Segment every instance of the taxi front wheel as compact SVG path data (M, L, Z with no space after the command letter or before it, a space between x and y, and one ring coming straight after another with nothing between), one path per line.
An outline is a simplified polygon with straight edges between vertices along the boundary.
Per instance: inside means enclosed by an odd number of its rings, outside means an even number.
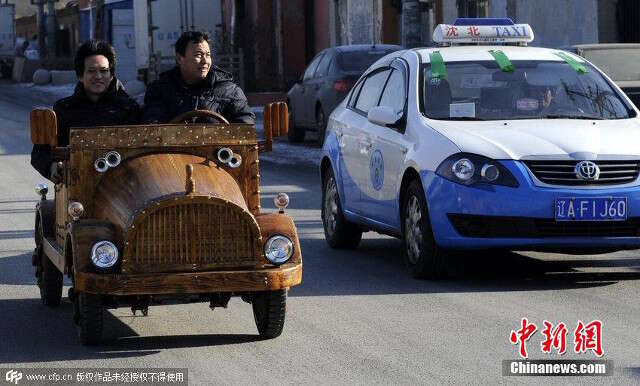
M339 249L342 248L355 248L359 245L362 236L362 232L356 225L345 220L339 198L337 187L332 169L328 168L323 185L322 208L322 216L325 238L330 247Z
M402 222L403 226L403 242L405 262L410 275L415 278L428 279L436 279L441 278L444 274L443 263L444 265L444 252L436 243L434 239L429 219L424 191L419 180L414 180L409 186L404 197Z

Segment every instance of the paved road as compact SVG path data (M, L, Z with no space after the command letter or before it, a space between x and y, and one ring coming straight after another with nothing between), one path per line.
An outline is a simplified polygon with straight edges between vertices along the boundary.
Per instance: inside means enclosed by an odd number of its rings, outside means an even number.
M32 187L40 179L28 164L27 107L0 93L0 367L187 367L191 384L448 384L483 384L506 383L529 384L640 383L640 302L640 254L635 250L595 256L574 256L534 253L476 254L454 257L448 267L452 279L434 282L410 280L405 273L398 240L369 233L357 251L333 251L325 245L319 211L320 192L315 170L293 165L287 168L267 162L261 163L263 208L271 208L273 193L287 191L292 198L291 212L299 228L304 258L304 284L291 290L285 331L281 337L267 341L258 341L250 306L234 298L227 309L209 310L207 303L151 307L148 317L132 316L128 309L111 310L106 317L105 344L96 348L80 347L75 336L71 304L65 299L59 308L52 310L41 306L30 261L33 244L33 208L37 199ZM567 351L572 351L573 331L578 321L603 320L604 358L615 362L615 376L606 378L571 378L501 377L501 360L518 358L517 347L508 342L510 330L518 328L522 316L541 326L544 319L568 324ZM528 347L531 359L560 358L553 354L543 354L540 349L541 330L532 337ZM592 353L578 355L569 352L563 359L595 359Z

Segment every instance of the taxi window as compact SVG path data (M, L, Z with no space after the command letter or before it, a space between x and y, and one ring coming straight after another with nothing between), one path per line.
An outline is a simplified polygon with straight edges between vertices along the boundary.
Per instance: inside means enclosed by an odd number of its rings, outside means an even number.
M361 81L356 85L351 93L351 94L348 106L352 108L356 107L355 106L356 101L363 84L364 84L364 80L362 81Z
M316 68L321 59L324 57L324 53L320 55L316 56L309 65L305 71L303 79L305 81L311 79L313 76Z
M391 74L383 92L379 105L392 107L395 112L400 116L403 114L406 97L404 77L400 71L396 69L393 69Z
M388 69L373 74L369 76L365 80L355 105L356 109L366 114L370 108L376 106L378 103L382 89L388 77L390 70Z
M494 61L480 61L476 62L446 62L447 78L432 77L429 64L423 66L421 88L423 111L428 118L451 120L496 120L561 118L574 119L623 119L636 115L633 110L598 72L595 68L585 63L589 72L580 74L564 62L544 61L512 61L515 68L514 72L503 72Z

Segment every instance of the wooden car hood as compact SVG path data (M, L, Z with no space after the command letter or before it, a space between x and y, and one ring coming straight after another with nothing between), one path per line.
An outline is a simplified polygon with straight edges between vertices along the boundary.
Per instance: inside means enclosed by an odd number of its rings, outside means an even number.
M118 166L107 171L98 184L94 196L94 218L108 220L118 227L120 232L126 230L133 222L135 217L151 206L163 201L177 197L191 196L195 197L212 196L232 203L248 212L244 197L235 179L220 166L199 156L184 154L150 154L125 160ZM193 165L191 176L193 183L193 192L187 194L187 165Z

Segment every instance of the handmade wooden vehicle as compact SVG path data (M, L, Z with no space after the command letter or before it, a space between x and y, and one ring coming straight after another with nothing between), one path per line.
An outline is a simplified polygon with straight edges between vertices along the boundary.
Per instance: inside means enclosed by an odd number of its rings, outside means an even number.
M273 202L280 208L278 213L261 213L260 201L258 152L271 150L273 137L287 134L287 111L284 102L265 106L265 141L257 141L253 125L231 124L215 113L199 111L187 113L172 124L71 129L69 147L56 147L57 133L55 113L50 110L34 110L31 114L31 137L33 144L50 144L64 180L55 186L55 199L47 199L47 185L39 184L35 189L42 199L36 207L34 264L43 303L52 307L60 304L64 273L71 278L73 286L69 292L80 339L83 344L97 344L101 338L103 309L127 306L146 315L149 305L178 300L188 302L198 301L209 302L211 307L226 307L231 296L239 296L251 304L260 337L271 338L278 337L283 329L288 288L301 283L302 265L300 246L295 225L284 209L289 201L285 193L278 194ZM202 116L217 119L217 124L191 123L191 119Z

